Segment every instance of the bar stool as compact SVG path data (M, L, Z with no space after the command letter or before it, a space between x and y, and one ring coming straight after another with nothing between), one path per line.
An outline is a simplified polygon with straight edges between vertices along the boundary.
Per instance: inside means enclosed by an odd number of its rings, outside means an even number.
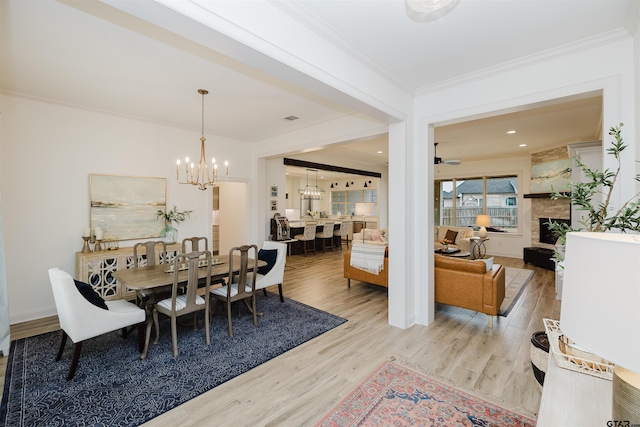
M295 239L303 242L304 250L304 255L307 256L307 245L310 240L313 244L312 249L315 256L315 252L316 254L315 248L316 228L316 224L312 225L305 225L304 230L304 234L300 234L293 237Z
M327 238L332 243L334 232L334 222L326 222L323 226L323 231L316 233L316 238L321 239L322 245L323 253L326 253L326 242ZM331 244L331 249L333 252L333 244Z
M332 235L340 238L340 242L339 246L341 250L342 249L342 245L346 240L347 247L349 250L349 237L350 227L351 223L345 221L341 222L339 230L335 230Z

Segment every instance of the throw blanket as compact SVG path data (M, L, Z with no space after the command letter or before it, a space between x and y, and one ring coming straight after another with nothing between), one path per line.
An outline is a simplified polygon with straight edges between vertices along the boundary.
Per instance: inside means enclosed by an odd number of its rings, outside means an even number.
M355 268L377 275L383 269L386 246L378 245L373 245L357 242L353 242L350 260L350 265Z

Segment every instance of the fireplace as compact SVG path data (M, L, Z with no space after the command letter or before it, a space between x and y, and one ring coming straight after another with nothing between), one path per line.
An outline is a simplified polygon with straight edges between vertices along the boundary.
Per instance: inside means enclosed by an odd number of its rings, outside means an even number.
M548 244L555 245L558 238L549 228L548 225L549 222L562 223L569 225L572 223L569 219L551 218L539 218L539 242Z

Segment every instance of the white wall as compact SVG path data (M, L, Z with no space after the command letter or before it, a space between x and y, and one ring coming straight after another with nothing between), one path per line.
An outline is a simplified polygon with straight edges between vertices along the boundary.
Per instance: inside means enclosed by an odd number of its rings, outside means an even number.
M505 112L533 104L584 93L601 91L603 95L603 125L606 129L621 122L625 123L625 140L630 144L623 163L624 172L614 206L634 194L635 186L633 178L635 171L634 161L637 157L638 143L635 139L638 121L634 98L636 75L634 71L634 47L632 38L626 38L616 42L553 57L530 64L521 64L508 70L495 73L475 80L468 76L467 80L440 86L440 89L426 90L416 98L415 109L416 118L414 132L417 137L414 149L422 154L415 162L431 165L433 155L433 126L481 117L497 112ZM425 324L431 322L434 316L433 293L433 230L430 226L426 231L428 245L416 247L411 264L417 266L416 277L421 280L416 284L420 292L416 302L417 323ZM419 184L416 211L428 212L429 224L433 224L433 165L430 172L416 168L412 181ZM610 160L605 158L604 168L614 168Z
M251 243L257 242L248 238L248 194L247 184L243 182L224 182L220 184L220 205L219 254L228 254L231 248Z
M199 157L199 129L184 130L117 116L34 100L2 95L0 99L1 110L0 143L0 189L2 193L2 214L6 256L11 324L56 314L47 272L49 268L58 267L75 274L75 252L82 249L81 231L89 225L89 174L167 177L167 206L175 205L181 210L193 210L192 217L178 226L180 238L196 235L211 236L211 191L203 192L191 186L177 184L175 178L175 159L187 155ZM252 158L252 144L207 135L207 154L230 162L230 181L241 180L248 182L250 189L255 186L254 170L247 166L247 157ZM254 223L247 223L248 239L256 240ZM135 241L124 241L120 246L132 246ZM255 215L255 207L250 206L248 216Z

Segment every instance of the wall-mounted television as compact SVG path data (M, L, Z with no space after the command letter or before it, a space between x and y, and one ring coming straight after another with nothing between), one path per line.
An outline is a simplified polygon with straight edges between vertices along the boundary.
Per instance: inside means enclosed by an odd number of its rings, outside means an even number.
M558 238L549 228L548 225L549 222L555 222L564 223L571 226L571 220L567 219L551 218L539 218L539 242L548 244L555 245Z

